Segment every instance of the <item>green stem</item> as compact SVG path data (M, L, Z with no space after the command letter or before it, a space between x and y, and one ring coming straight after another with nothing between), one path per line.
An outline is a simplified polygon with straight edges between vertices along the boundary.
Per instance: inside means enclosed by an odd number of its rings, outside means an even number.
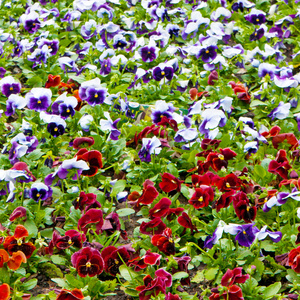
M203 249L193 242L190 242L186 244L194 246L198 249L204 254L207 256L213 261L215 260L210 254L203 250Z

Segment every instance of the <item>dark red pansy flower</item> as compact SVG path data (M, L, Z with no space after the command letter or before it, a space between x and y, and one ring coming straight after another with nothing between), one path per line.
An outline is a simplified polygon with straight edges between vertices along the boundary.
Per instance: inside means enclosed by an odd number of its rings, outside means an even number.
M213 202L212 206L213 210L215 208L217 212L219 212L221 208L225 208L228 207L233 200L233 197L232 197L235 193L234 189L233 191L232 189L231 191L223 193L220 197L219 199L214 202Z
M165 127L168 125L176 132L178 131L177 121L176 123L176 121L165 116L162 116L161 120L157 124L157 125L161 125Z
M174 218L176 217L174 216L179 216L184 210L184 208L178 207L176 208L169 208L168 212L167 213L167 220L170 221Z
M64 289L61 290L56 299L57 300L80 300L84 299L84 296L80 289L76 289L76 288L72 290L72 291Z
M166 300L180 300L182 299L178 296L180 295L174 295L169 292L166 296L165 299Z
M80 194L72 203L75 208L76 209L80 209L81 211L85 210L86 211L90 209L91 208L101 208L101 204L96 200L98 195L91 193L80 192Z
M227 168L228 164L228 162L225 158L224 155L219 153L212 152L210 153L209 153L206 159L206 163L210 165L208 166L211 166L213 170L217 172L221 170L223 168Z
M211 172L207 172L203 175L200 175L194 174L191 176L192 184L194 188L199 188L201 184L202 185L206 185L208 186L214 184L220 177L217 175Z
M102 155L99 151L95 150L88 151L86 148L83 148L79 150L76 155L77 156L77 160L82 160L86 161L89 167L89 170L84 170L82 171L82 175L91 177L97 174L98 170L98 169L103 167L102 162Z
M174 257L174 258L178 265L177 268L173 268L172 271L173 275L174 274L177 272L185 272L189 274L188 265L190 263L191 259L191 257L186 255L187 256L178 257ZM188 278L182 278L180 281L181 285L190 285L190 277L186 277Z
M152 218L159 217L161 218L166 216L170 207L170 206L172 203L170 199L168 198L163 198L156 204L155 204L153 208L149 210L149 216Z
M146 254L141 258L142 257L137 257L129 261L129 266L134 266L134 270L137 272L141 270L146 268L149 265L155 265L159 266L160 264L161 255L157 253L152 253L151 250L147 250Z
M210 139L206 138L201 141L201 148L204 150L210 149L214 149L218 148L218 147L221 142L221 140L214 139Z
M250 223L255 220L257 210L256 206L250 206L249 204L249 200L244 192L238 192L237 194L233 196L233 206L237 215L240 220L243 219L246 223Z
M3 246L9 253L11 256L13 252L21 251L25 254L26 258L30 258L32 254L36 248L31 242L25 242L25 237L29 236L28 235L28 232L26 228L22 225L17 225L13 236L6 236Z
M195 189L195 193L193 194L191 198L188 202L192 205L193 205L195 209L199 209L208 206L210 201L213 201L214 197L214 192L212 188L212 187L205 185L201 185L200 187Z
M119 231L121 232L121 236L125 239L127 239L127 235L126 231L122 230L124 231L121 230L121 226L118 213L112 212L105 217L104 222L102 227L102 231L104 231L109 235L113 234L115 231Z
M300 247L297 247L289 252L288 257L288 263L291 267L296 273L300 273Z
M232 190L240 190L242 182L241 181L235 174L231 173L224 177L219 179L216 183L217 188L222 192L224 192Z
M221 300L219 299L228 300L244 300L244 299L241 288L236 285L232 285L227 288L227 289L223 294L219 295L219 292L217 288L214 288L210 291L212 291L212 295L209 298L209 300Z
M236 283L245 283L246 280L249 279L249 275L248 274L244 275L242 275L242 268L240 267L238 267L232 270L228 269L222 278L221 283L222 286L230 286Z
M202 160L198 160L197 163L197 167L195 167L191 169L187 170L187 172L192 172L197 171L199 175L200 173L201 175L207 172L210 166L210 163L201 161Z
M249 104L251 98L248 92L248 88L246 87L240 82L235 83L234 81L230 81L229 83L231 86L235 94L239 99L244 101Z
M166 136L167 134L165 129L161 129L161 127L159 126L155 126L153 123L153 125L145 127L140 133L136 133L134 138L127 142L126 144L127 146L134 142L137 146L138 145L138 141L150 134L161 137L162 138Z
M97 275L101 274L104 268L104 262L102 257L100 253L97 249L95 249L88 247L86 247L74 253L71 257L71 261L73 266L77 271L79 276L82 277L87 277L85 276L93 277Z
M207 91L199 92L198 92L197 88L191 88L189 91L190 96L191 100L201 99L203 96L207 96L209 95Z
M45 85L45 88L55 87L60 85L61 81L61 76L59 75L55 75L49 74L48 77L48 79Z
M79 138L75 138L73 142L73 147L74 149L78 149L92 146L94 143L94 138L92 137L77 137Z
M299 145L299 143L296 137L293 133L282 133L284 134L279 134L273 137L272 142L274 148L277 149L278 149L279 144L284 142L285 141L289 144L291 145L290 150L293 149L297 148Z
M277 135L278 135L281 130L281 128L280 127L276 125L277 126L272 127L269 132L264 132L260 134L263 135L265 138L274 137Z
M289 163L289 162L286 157L287 154L285 150L281 149L280 149L277 154L275 160L272 160L269 164L268 171L271 173L280 175L282 178L287 179L288 179L288 170L292 168Z
M1 285L0 286L0 299L2 300L6 300L10 299L10 286L8 284L4 283Z
M83 234L75 230L69 230L65 232L65 236L63 237L58 237L55 242L55 246L59 249L66 249L72 246L79 248L82 248L82 245L85 240L86 242L86 238L85 234Z
M181 188L181 181L170 173L164 173L162 176L162 181L163 182L159 183L159 188L160 186L161 190L167 193L168 193L175 190L178 192L180 192Z
M214 81L218 80L218 74L216 70L214 70L209 74L208 79L208 85L210 85L214 86L215 82Z
M179 218L177 219L179 224L185 228L182 234L184 234L187 228L191 229L191 233L193 234L194 229L197 233L198 231L195 225L192 224L192 220L191 219L188 215L187 213L183 212L181 216L177 217Z
M161 234L164 230L166 227L166 226L161 219L162 218L157 217L152 220L148 222L142 222L142 224L140 226L140 232L144 234L150 235L155 234Z
M90 224L95 224L96 226L96 231L95 229L96 234L99 234L103 225L103 214L102 210L98 209L90 209L79 219L78 224L78 230L82 231L86 234L88 230L87 225Z
M172 237L172 231L170 228L166 228L163 232L162 234L156 234L152 237L151 242L154 246L158 247L158 249L166 255L174 255L175 253L175 245L174 241Z
M148 275L143 278L144 284L145 285L136 287L136 290L140 292L139 295L139 299L142 300L148 300L152 298L152 297L156 297L160 292L164 294L165 294L166 290L166 287L165 282L162 278L158 277L157 276L154 280L150 275Z
M16 208L12 213L9 218L9 219L12 223L15 219L19 218L23 218L24 223L25 222L27 218L27 211L25 207L20 206Z
M116 276L119 272L119 266L125 263L126 265L129 261L130 257L128 250L124 247L121 247L117 248L113 246L109 246L105 248L104 248L101 253L104 261L104 267L105 271L113 276Z

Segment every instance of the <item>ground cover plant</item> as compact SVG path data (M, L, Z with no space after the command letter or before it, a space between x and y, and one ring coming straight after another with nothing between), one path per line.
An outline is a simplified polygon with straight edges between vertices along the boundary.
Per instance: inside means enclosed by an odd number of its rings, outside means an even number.
M300 294L300 152L299 148L300 112L300 0L257 1L239 0L116 0L8 1L0 2L0 150L0 299L64 300L121 299L211 300L268 299L298 299Z

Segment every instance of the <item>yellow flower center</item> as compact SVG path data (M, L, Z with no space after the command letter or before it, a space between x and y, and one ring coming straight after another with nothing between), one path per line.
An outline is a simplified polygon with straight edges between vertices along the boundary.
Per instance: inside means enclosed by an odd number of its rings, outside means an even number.
M17 245L20 246L22 245L22 238L18 238L20 239L17 239Z
M41 104L41 100L38 100L37 103L40 104Z
M207 55L209 52L209 50L206 50Z
M48 48L49 49L52 47L49 45Z
M258 19L257 17L256 22L259 22L259 18Z
M91 263L89 262L87 262L86 265L87 268L90 268L91 267Z
M122 44L121 42L118 43L120 47Z
M39 198L40 196L39 192L38 194L37 192L36 197Z
M226 187L229 188L230 186L230 185L227 181L226 183Z
M163 72L162 70L161 75L164 76L165 74L164 70Z
M148 55L149 54L152 52L148 51Z
M93 97L98 98L98 94L94 94L96 95Z
M59 130L58 129L56 126L54 129L55 132Z
M119 262L116 258L114 261L117 266L119 263Z
M220 160L224 160L224 155L220 154L219 153L218 157Z
M68 243L69 244L71 245L72 244L72 240L69 240Z
M107 67L107 64L105 64L105 67Z
M254 35L257 36L257 35L256 31Z
M80 201L80 197L77 197L76 202L79 202Z
M243 234L246 235L246 231L244 229Z
M66 112L69 113L70 113L70 109L67 109Z
M198 200L199 202L203 202L203 197L201 196Z
M10 91L13 91L13 87L10 87Z

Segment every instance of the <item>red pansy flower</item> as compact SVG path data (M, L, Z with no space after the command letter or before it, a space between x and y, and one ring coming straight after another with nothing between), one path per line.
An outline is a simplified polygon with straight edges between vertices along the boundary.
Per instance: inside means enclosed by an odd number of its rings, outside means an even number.
M244 192L238 192L237 194L233 196L233 206L237 215L240 220L243 219L246 223L250 223L255 220L257 210L256 206L252 206L252 208L249 204L249 200Z
M26 214L27 211L25 207L20 206L16 208L12 213L9 218L9 219L12 223L15 219L19 218L23 218L24 223L27 219Z
M178 266L175 270L175 268L172 269L172 273L174 274L178 272L185 272L189 274L188 266L189 262L190 264L191 258L190 256L184 256L180 257L174 257L175 261L177 262ZM182 278L180 281L181 285L190 285L190 277L185 277L187 278Z
M170 221L176 216L179 216L184 210L184 208L178 207L176 208L169 208L168 212L167 213L167 220Z
M9 255L4 249L0 249L0 268L2 268L5 262L6 263L9 259Z
M242 275L242 268L240 267L238 267L232 270L228 269L222 278L221 283L222 286L228 286L232 285L236 283L245 283L246 280L249 279L249 275L248 274L244 275Z
M200 175L194 174L191 176L192 182L193 187L195 188L199 188L201 184L202 185L208 185L206 186L212 185L220 178L219 176L211 172L207 172L203 175Z
M274 148L277 149L279 144L285 141L289 144L291 145L290 150L292 149L296 149L299 145L299 143L296 137L293 133L282 133L284 134L279 134L273 137L272 142Z
M149 210L149 216L152 218L159 217L161 218L166 216L170 207L170 206L172 203L170 199L168 198L163 198L156 204L155 204L153 208Z
M163 233L163 232L166 227L166 226L161 219L162 218L157 217L152 220L148 222L142 222L142 224L140 226L140 232L144 234L150 235L155 234L159 234Z
M78 149L92 146L94 143L94 138L92 137L77 137L79 138L75 138L73 142L73 147L74 149Z
M233 191L232 189L231 191L223 193L220 197L219 199L214 202L213 201L212 207L213 209L216 208L216 211L219 212L221 208L225 208L228 207L233 200L233 197L232 197L235 193L234 189Z
M220 178L215 183L218 189L222 192L224 192L234 190L240 190L241 188L241 181L235 174L231 173L224 177Z
M45 88L55 87L60 85L61 80L61 76L59 75L55 75L49 74L48 77L48 79L45 85Z
M22 225L17 225L13 236L8 236L6 237L3 245L6 250L8 251L11 256L13 252L21 251L25 254L26 258L30 258L32 254L36 248L31 242L25 242L25 237L29 236L28 235L28 232L26 228Z
M162 181L163 182L159 183L159 187L165 192L168 193L175 190L178 192L180 192L181 188L181 181L170 173L164 173L162 176Z
M72 291L64 289L61 290L59 295L57 296L56 300L80 300L84 299L84 295L82 293L80 289L76 289L76 288L72 290Z
M260 134L263 135L265 138L274 137L277 135L278 135L281 130L281 128L280 127L276 125L277 126L272 127L269 132L264 132Z
M97 275L101 274L104 268L104 262L102 257L100 253L97 249L95 249L88 247L86 247L76 252L71 256L71 260L73 267L75 267L80 277L87 277L85 276L93 277Z
M82 160L86 161L89 167L89 170L84 170L82 171L82 175L91 177L97 174L98 170L98 169L103 167L102 162L102 155L99 151L95 150L88 151L86 148L83 148L79 150L76 155L77 156L77 160Z
M244 300L241 288L236 285L232 285L227 288L227 289L220 297L219 292L217 288L213 288L211 291L214 293L209 297L209 300L221 300L219 299L228 300Z
M213 152L209 153L206 159L206 163L209 163L213 170L217 172L223 168L227 168L228 164L228 160L230 160L234 158L237 154L235 152L228 148L223 148L225 149L219 149L220 153Z
M218 80L218 74L216 70L214 70L209 74L208 79L208 85L210 85L214 86L215 82L214 81Z
M160 292L164 294L165 294L166 290L165 283L163 279L159 277L158 277L154 279L149 275L148 275L143 278L144 284L145 285L136 287L136 290L140 292L139 295L139 299L142 300L147 300L151 299L152 296L156 297Z
M169 292L166 296L165 299L166 300L180 300L182 299L178 296L180 295L174 295Z
M192 205L193 205L195 209L199 209L208 206L210 201L212 201L214 198L214 192L212 188L212 187L205 185L201 185L200 187L195 189L195 193L193 194L191 198L188 202Z
M201 148L204 150L210 149L214 149L218 148L218 147L221 142L221 140L214 139L210 139L206 138L201 141Z
M231 86L235 94L239 99L244 101L249 104L251 98L248 92L248 88L246 87L240 82L235 83L234 81L230 81L229 83Z
M98 209L90 209L79 219L78 224L78 230L82 231L86 234L89 228L85 227L89 224L96 224L96 231L95 229L96 234L99 234L103 225L103 214L102 210Z
M91 208L101 208L101 204L96 200L98 195L91 193L80 192L80 194L72 203L75 208L76 209L80 209L81 211L85 210L86 211L90 209Z
M72 246L79 248L82 248L82 245L85 240L86 242L86 238L85 234L83 234L75 230L69 230L65 232L65 235L66 236L57 238L55 242L55 246L59 249L66 249Z
M129 261L129 266L134 266L134 270L137 272L141 270L146 268L149 265L155 265L159 266L160 264L161 255L157 253L152 253L151 250L147 250L146 254L141 258L139 257L137 257Z
M190 96L191 100L201 99L203 96L207 96L209 95L207 91L199 92L198 91L196 88L191 88L189 91Z
M104 267L105 271L113 276L116 276L119 272L119 266L125 263L126 265L129 261L130 257L128 250L124 247L121 247L117 248L113 246L109 246L105 248L104 248L101 253L104 261Z
M3 300L8 300L10 297L10 286L8 284L4 283L1 285L0 286L0 299Z
M288 257L288 262L291 267L296 273L300 273L300 247L297 247L289 252Z
M151 242L154 246L158 247L158 249L166 255L174 255L175 253L175 246L174 241L172 237L172 231L170 228L166 228L163 232L162 234L156 234L152 237Z
M184 227L184 230L182 234L184 234L187 228L191 229L191 233L193 234L194 229L197 233L198 231L195 225L192 224L192 220L191 219L188 215L187 213L183 212L181 216L177 217L179 218L177 219L179 224Z
M116 231L120 231L121 233L122 238L126 240L128 239L126 231L121 229L121 226L118 213L112 212L105 217L103 226L102 227L102 231L104 231L109 235L113 234Z
M30 177L30 181L33 180L31 181L36 181L36 178L29 169L28 165L24 162L18 162L16 163L15 163L11 169L14 170L25 171L26 175Z
M287 154L285 150L281 149L282 150L279 150L274 161L273 159L269 164L268 171L271 173L280 175L282 178L287 179L288 179L288 170L292 168L289 163L289 162L286 157Z
M161 120L156 124L161 125L165 127L168 125L170 125L170 126L176 133L178 130L177 123L176 121L165 116L162 116Z
M26 263L27 261L25 254L21 251L15 251L17 252L13 252L12 255L7 262L7 266L12 270L16 270L20 267L22 263Z

